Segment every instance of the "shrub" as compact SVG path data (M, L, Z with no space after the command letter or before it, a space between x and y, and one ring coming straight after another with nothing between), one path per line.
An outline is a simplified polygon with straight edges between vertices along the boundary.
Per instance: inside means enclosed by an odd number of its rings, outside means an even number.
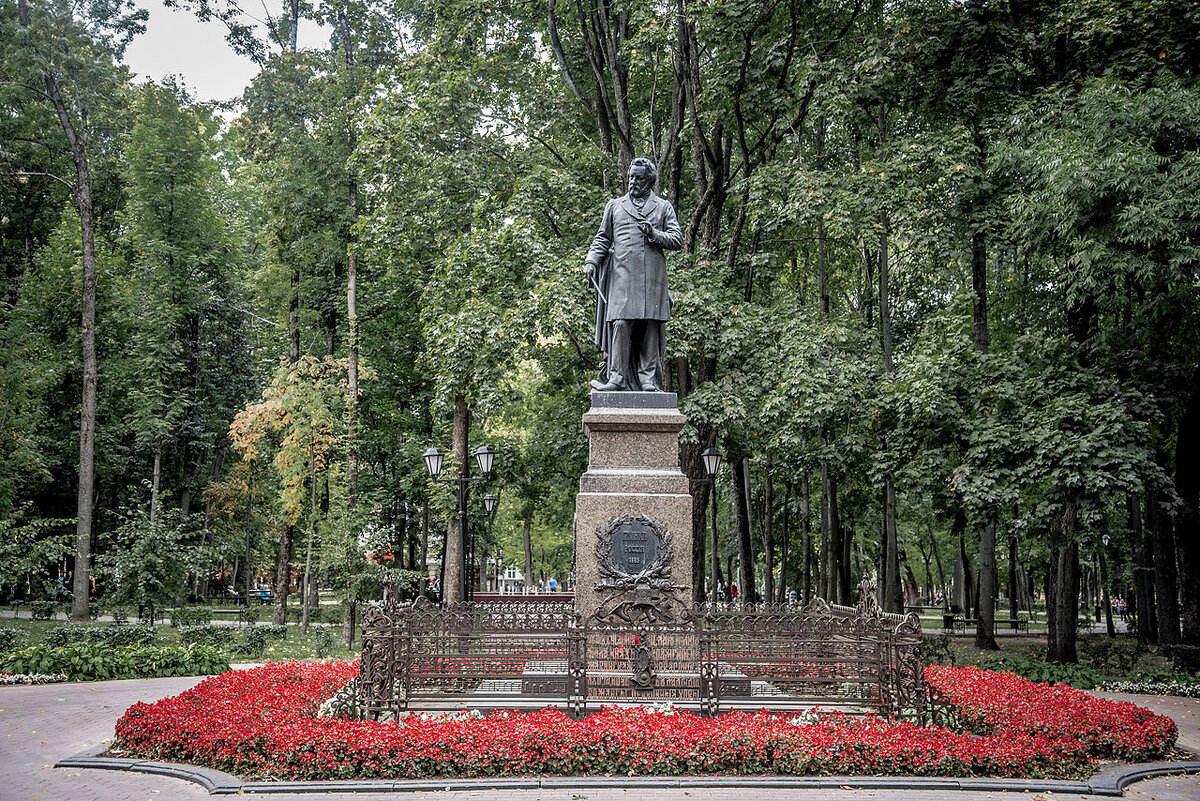
M268 624L261 627L268 638L279 642L286 641L288 630L287 624Z
M13 628L0 628L0 654L11 650L15 647L16 643L20 637L21 631Z
M237 617L241 622L252 625L258 622L261 612L261 607L248 605L240 608Z
M19 650L5 656L0 663L0 670L20 674L62 674L72 681L81 681L168 676L182 676L215 673L228 669L228 663L216 649L202 646L139 647L114 647L94 642L84 642L60 647L52 647L42 644Z
M1104 676L1094 669L1081 665L1046 662L1041 660L1011 655L993 657L980 661L979 667L989 670L1010 672L1036 682L1065 684L1078 689L1094 689L1104 681Z
M309 613L309 623L335 623L340 618L334 617L338 607L329 607L317 605L310 608ZM302 608L298 605L288 607L288 621L294 623L300 623L302 620Z
M31 612L34 620L48 620L53 618L56 611L56 604L52 601L40 600L31 602Z
M18 650L6 655L0 665L0 669L8 672L24 674L64 674L72 681L98 680L124 677L129 667L123 664L122 653L99 643L82 642L62 647L54 647L41 644Z
M131 649L126 656L131 670L139 677L161 677L217 674L229 669L228 660L214 647L201 645L188 645L184 646L169 646L158 648L141 648Z
M264 627L250 626L240 631L233 649L236 654L257 658L261 658L265 650L268 634Z
M1195 672L1200 671L1200 646L1180 644L1164 645L1160 648L1161 653L1171 659L1174 668L1178 671L1184 671Z
M155 641L155 632L152 626L88 626L66 625L49 630L43 639L43 644L52 647L59 647L89 643L101 644L113 647L141 647L153 645Z
M923 638L923 661L926 666L934 664L949 665L956 665L956 658L951 645L951 637L944 635Z
M197 626L182 627L178 629L180 643L219 647L228 641L232 632L228 627L224 627L213 624L205 624Z
M108 608L108 612L113 619L114 625L123 625L127 623L130 616L130 609L124 605L120 604L114 604Z
M312 646L316 655L320 658L328 657L333 651L336 645L336 635L332 626L323 625L314 629L312 636Z
M1083 638L1080 642L1081 658L1086 665L1109 675L1119 675L1124 673L1146 650L1139 646L1136 640L1127 637L1115 638L1104 636Z
M193 626L202 625L212 621L212 611L206 607L180 607L167 610L171 626L178 628L184 626Z

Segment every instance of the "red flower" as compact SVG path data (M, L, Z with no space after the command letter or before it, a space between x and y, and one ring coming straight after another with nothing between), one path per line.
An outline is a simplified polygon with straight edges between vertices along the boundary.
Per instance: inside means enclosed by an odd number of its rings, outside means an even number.
M285 663L212 677L179 696L131 707L118 723L114 749L137 757L202 764L242 775L298 779L606 773L669 774L752 773L894 775L1071 776L1085 774L1097 759L1151 759L1163 755L1175 741L1175 723L1132 705L1100 700L1067 687L1038 685L1007 673L937 667L927 670L927 680L957 705L975 733L964 733L877 718L829 714L800 717L784 713L731 713L709 719L681 711L663 715L654 710L606 708L577 722L555 708L530 713L498 712L479 719L411 718L401 725L314 717L317 706L358 673L358 663Z

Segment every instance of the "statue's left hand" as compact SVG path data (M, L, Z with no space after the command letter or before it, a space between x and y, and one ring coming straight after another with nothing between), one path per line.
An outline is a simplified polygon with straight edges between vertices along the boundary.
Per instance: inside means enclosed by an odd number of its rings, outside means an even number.
M649 241L654 241L654 227L648 222L641 222L637 224L640 231Z

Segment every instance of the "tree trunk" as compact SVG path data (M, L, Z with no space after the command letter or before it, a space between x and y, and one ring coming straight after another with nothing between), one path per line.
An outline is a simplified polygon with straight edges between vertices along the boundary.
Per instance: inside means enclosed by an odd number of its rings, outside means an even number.
M273 624L278 625L287 624L287 599L290 581L290 563L293 535L293 526L287 525L281 528L278 545L279 551L276 567L275 583L273 591Z
M458 514L452 516L447 524L446 543L445 576L442 587L443 603L447 605L464 602L465 550L465 521L462 517L465 513L467 491L464 487ZM468 477L470 472L468 445L470 422L470 413L465 394L459 393L454 396L454 408L452 442L452 457L462 479Z
M358 214L358 187L352 166L348 166L347 203L351 229L348 235L347 276L348 370L346 450L348 489L348 504L352 510L357 503L358 487L357 414L359 374L359 338L357 308L357 240L354 230ZM344 8L339 7L338 19L341 30L345 65L348 72L352 71L354 50L347 17ZM353 153L356 147L356 128L352 119L347 128L349 153Z
M820 470L821 474L821 535L822 547L821 560L822 574L821 579L822 597L832 603L841 603L839 584L843 547L837 500L837 486L828 462L822 461Z
M760 517L760 525L762 533L764 549L764 584L763 601L775 601L774 561L775 555L774 537L772 525L773 511L773 497L772 458L769 451L766 456L763 495L763 507Z
M80 219L82 259L81 314L81 391L79 453L79 481L77 490L76 515L75 559L72 589L71 620L77 622L89 621L91 554L95 485L95 438L98 370L95 337L97 285L97 261L95 247L95 222L87 147L88 139L85 110L82 125L76 128L60 90L56 76L48 70L42 74L46 97L50 99L68 144L76 175L76 198ZM28 5L22 0L17 4L20 27L28 29Z
M1176 536L1179 552L1182 605L1182 641L1189 645L1200 645L1200 368L1193 375L1193 389L1177 429L1175 456L1175 486L1181 500L1176 516Z
M691 551L692 563L692 599L694 603L704 603L706 599L706 583L705 579L706 559L705 547L706 537L705 524L709 507L708 500L709 493L713 491L713 485L706 481L692 481L693 491L692 497L693 515L693 546ZM715 573L712 579L712 586L715 592Z
M312 470L310 504L311 525L306 549L305 562L301 592L301 603L302 607L301 628L303 634L307 635L309 631L312 583L312 564L313 552L317 535L318 508L317 477L317 470L313 445L310 440L309 446L310 468Z
M980 542L980 563L978 605L978 613L976 623L975 647L985 650L999 650L994 634L995 628L995 613L997 590L996 531L995 519L989 519L982 528Z
M1048 661L1064 663L1078 663L1076 646L1077 632L1079 583L1079 563L1077 543L1071 542L1065 546L1053 548L1053 605L1048 611L1048 618L1053 617L1053 622L1048 640ZM1074 524L1067 532L1070 537L1074 532Z
M1171 517L1165 513L1160 505L1162 497L1156 490L1150 489L1147 494L1147 526L1154 539L1154 588L1156 600L1159 645L1179 644L1180 640L1180 623L1175 541Z
M1143 510L1141 501L1131 492L1126 498L1128 519L1131 536L1137 549L1134 576L1136 599L1136 613L1137 637L1139 646L1145 648L1157 641L1157 621L1154 598L1154 546L1152 532L1143 525Z
M807 469L801 477L801 527L803 571L801 579L802 600L804 604L808 604L812 599L812 546L810 518L811 514L810 501L810 484Z
M886 570L882 605L885 611L897 613L903 612L904 603L902 590L896 517L896 499L894 483L890 475L885 478L883 514L885 538L885 555Z
M532 542L531 541L532 519L532 510L529 510L525 516L523 527L524 569L524 581L526 593L533 592L536 587L536 581L534 575Z
M937 568L939 584L943 602L943 608L948 610L950 602L950 595L941 558L940 553L936 539L933 523L930 521L929 528L930 544L935 564Z
M884 479L883 498L883 524L881 600L884 611L899 613L903 611L903 599L899 566L899 556L894 479L889 473ZM893 350L893 337L891 327L889 276L890 224L888 213L884 211L880 215L878 287L880 335L884 370L888 375L894 371ZM886 107L881 104L878 128L881 145L886 140ZM882 444L886 448L886 433Z
M754 558L749 503L749 492L748 457L732 459L738 551L740 581L738 586L739 596L743 603L755 603Z
M785 604L788 600L788 570L791 511L792 479L788 478L785 488L785 496L783 504L783 517L782 534L780 544L780 568L778 592L778 597L772 600Z
M1018 545L1015 532L1009 535L1009 559L1007 581L1009 600L1010 619L1017 619L1019 608L1019 597L1017 573L1018 551Z
M162 441L156 439L154 447L152 469L150 508L149 522L152 527L157 523L160 501L161 471L163 448Z

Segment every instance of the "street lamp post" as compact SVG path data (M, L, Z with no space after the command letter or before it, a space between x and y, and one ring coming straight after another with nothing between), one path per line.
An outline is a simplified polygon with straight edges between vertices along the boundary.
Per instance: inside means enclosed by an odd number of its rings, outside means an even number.
M495 513L497 505L497 496L489 492L485 495L483 500L488 522L487 537L487 541L490 547L493 542L492 535L492 530ZM472 569L473 573L475 569L474 562L474 544L472 544ZM487 571L487 558L484 559L485 575Z
M711 484L712 551L711 556L711 576L712 598L714 603L717 599L717 587L719 571L719 564L717 518L717 510L716 487L715 479L722 459L721 453L714 448L710 447L701 454L708 477L707 481Z
M434 482L455 486L459 527L459 546L460 566L466 567L467 520L466 513L467 488L471 482L490 480L496 451L487 445L481 445L474 453L480 474L479 476L468 476L463 474L450 478L439 478L444 460L444 454L436 447L429 448L423 455L429 476ZM469 581L464 568L462 598L469 600L469 596L473 596L473 582ZM445 596L445 588L443 588L443 600Z

